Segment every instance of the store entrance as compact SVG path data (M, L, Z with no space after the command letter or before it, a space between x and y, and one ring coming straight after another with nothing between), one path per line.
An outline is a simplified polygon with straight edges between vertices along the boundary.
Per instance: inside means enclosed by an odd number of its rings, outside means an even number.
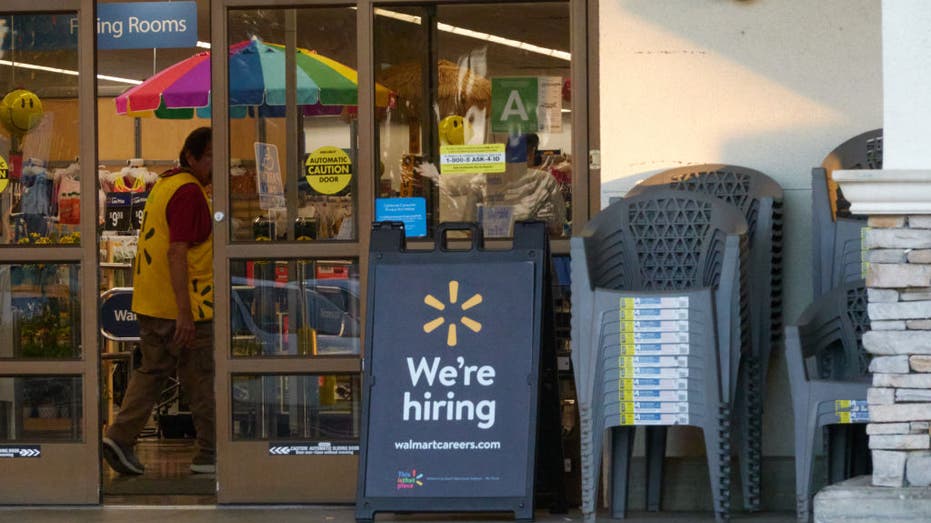
M125 425L128 410L142 408L138 402L128 400L130 382L136 372L144 377L158 368L150 353L143 354L138 317L131 311L134 288L134 259L138 249L138 238L142 223L142 210L158 175L175 168L169 141L163 148L142 133L151 132L146 126L134 125L137 143L141 143L148 158L129 158L120 168L117 160L110 159L114 153L101 151L101 165L98 171L102 203L102 231L99 238L100 310L101 441L105 459L108 448L116 438L112 428L119 418ZM103 460L101 481L104 503L162 504L169 495L175 504L212 504L216 502L216 477L214 473L193 473L191 468L198 451L191 405L193 396L184 384L179 370L172 370L151 394L152 407L132 440L135 445L124 443L126 453L132 453L145 470L122 470ZM183 137L174 142L179 150L184 142ZM101 104L100 116L107 112L108 106ZM189 124L179 126L176 132L190 128ZM213 346L207 349L212 357ZM172 293L167 284L165 292ZM110 124L119 125L119 119Z
M181 504L351 502L355 496L360 414L361 283L364 223L371 223L370 206L359 204L360 187L371 189L371 180L361 181L356 27L357 11L348 7L287 8L271 0L266 8L237 8L222 0L223 21L216 20L217 1L197 0L197 48L98 49L98 108L101 217L99 265L103 312L101 316L102 487L104 503L164 504L166 497ZM208 194L213 206L214 336L216 439L216 473L191 473L199 454L192 414L194 398L182 385L169 378L142 429L127 442L145 473L128 473L110 465L108 439L120 444L112 428L121 426L131 374L140 361L138 332L121 331L121 318L106 305L111 298L128 318L127 294L140 291L140 276L132 262L148 238L142 210L159 197L153 187L160 174L174 167L187 134L203 125L213 127L213 182ZM308 177L308 166L319 166L333 176ZM381 87L376 102L383 109L388 103L388 90ZM217 81L210 68L228 68ZM130 87L113 78L140 82Z
M196 474L189 470L197 452L195 442L196 432L190 407L191 397L176 371L165 381L142 430L137 437L133 451L139 462L144 465L144 474L137 475L119 471L104 463L101 481L105 504L162 504L169 495L175 504L215 504L215 474ZM103 410L102 437L106 435L122 409L129 404L126 400L130 376L142 367L143 358L137 325L126 311L131 303L132 289L126 280L109 282L116 285L101 294L101 366ZM100 265L102 272L127 271L126 262L103 261ZM103 251L111 249L111 239L104 235L102 241Z
M127 100L126 94L181 62L203 54L210 41L210 0L152 4L151 10L132 8L132 4L110 0L97 2L97 139L98 260L100 315L98 325L100 392L100 422L97 427L101 442L100 481L103 503L160 504L169 501L180 504L215 504L217 483L214 473L192 473L191 466L197 452L196 435L191 411L192 395L175 371L151 395L155 402L148 416L130 429L120 429L121 443L112 428L127 408L127 392L131 377L143 363L138 322L130 307L139 278L133 269L145 207L158 176L178 166L185 139L197 128L211 126L210 114L158 112L162 92L155 97L155 107ZM133 453L144 470L117 470L107 462L108 439L120 444ZM153 28L165 20L177 21L170 33L147 39L147 33L131 29L130 23ZM174 296L168 280L163 289L167 295ZM203 62L209 79L209 58Z
M214 341L217 461L215 478L189 472L195 453L188 394L169 379L134 445L146 474L121 476L102 463L103 502L162 503L167 495L195 503L350 503L355 500L361 420L362 339L370 224L376 220L410 219L411 245L425 247L442 221L481 221L488 237L506 244L515 219L546 219L556 252L568 254L568 235L583 224L588 214L588 163L570 160L587 156L585 79L570 55L569 19L585 13L584 2L468 3L451 0L413 4L405 0L353 3L319 0L196 0L196 42L165 48L166 39L137 48L97 46L100 295L135 286L132 263L137 251L141 211L156 176L175 165L184 137L200 126L213 127L213 167ZM121 409L132 368L139 363L137 334L108 330L101 316L101 431L108 430ZM520 122L493 120L493 85L540 107L542 111L517 111ZM493 167L480 162L441 175L443 146L496 153ZM168 8L190 2L162 2Z

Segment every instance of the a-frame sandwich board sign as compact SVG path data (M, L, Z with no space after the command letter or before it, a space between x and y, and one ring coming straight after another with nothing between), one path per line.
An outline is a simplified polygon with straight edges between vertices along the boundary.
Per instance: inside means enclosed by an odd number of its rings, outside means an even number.
M371 521L377 512L430 512L509 511L519 520L532 520L544 286L549 242L544 224L539 222L515 223L512 247L508 250L487 250L477 224L443 224L438 228L434 250L407 250L402 223L393 222L375 223L371 236L363 384L363 409L356 521ZM471 247L464 250L448 249L449 237L465 230L471 234Z

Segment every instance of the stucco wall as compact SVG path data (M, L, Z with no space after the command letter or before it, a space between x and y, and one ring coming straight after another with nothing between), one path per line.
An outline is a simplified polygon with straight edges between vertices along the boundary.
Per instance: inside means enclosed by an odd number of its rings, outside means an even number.
M810 300L810 173L837 144L863 131L882 126L881 5L874 0L605 0L599 2L601 103L602 201L624 194L635 181L665 169L696 163L726 163L747 166L768 174L783 186L786 196L784 306L787 323L795 320ZM764 454L772 457L794 455L788 382L781 350L772 361L764 424ZM681 434L670 441L672 454L700 453L699 441Z

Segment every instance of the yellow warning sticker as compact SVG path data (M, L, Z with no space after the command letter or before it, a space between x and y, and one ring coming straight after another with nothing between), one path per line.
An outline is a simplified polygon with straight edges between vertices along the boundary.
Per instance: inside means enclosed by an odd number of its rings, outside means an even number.
M9 185L9 167L6 161L3 156L0 156L0 193L3 193Z
M505 143L498 144L462 145L444 145L440 147L440 174L466 174L499 173L505 172Z
M321 194L332 195L340 192L348 186L352 178L352 163L348 154L341 149L333 146L323 146L310 153L305 162L305 176L308 183L314 191Z

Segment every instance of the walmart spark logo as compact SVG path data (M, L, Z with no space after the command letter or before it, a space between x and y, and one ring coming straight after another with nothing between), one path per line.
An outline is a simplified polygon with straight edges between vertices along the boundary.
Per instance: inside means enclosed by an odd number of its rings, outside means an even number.
M412 489L418 486L423 486L423 474L416 471L416 469L412 469L411 471L399 470L398 472L396 486L397 490Z
M459 282L455 280L451 280L448 285L449 291L449 298L448 305L451 308L457 304L459 295ZM457 344L457 321L454 319L448 323L447 336L447 345L454 348ZM476 333L480 332L482 328L481 323L470 318L462 314L457 320L472 331ZM460 309L464 312L482 303L483 299L481 294L476 293L460 305ZM447 322L445 316L440 316L424 324L423 329L426 334L432 332ZM442 302L429 293L424 299L425 304L441 312L446 311L447 305Z

